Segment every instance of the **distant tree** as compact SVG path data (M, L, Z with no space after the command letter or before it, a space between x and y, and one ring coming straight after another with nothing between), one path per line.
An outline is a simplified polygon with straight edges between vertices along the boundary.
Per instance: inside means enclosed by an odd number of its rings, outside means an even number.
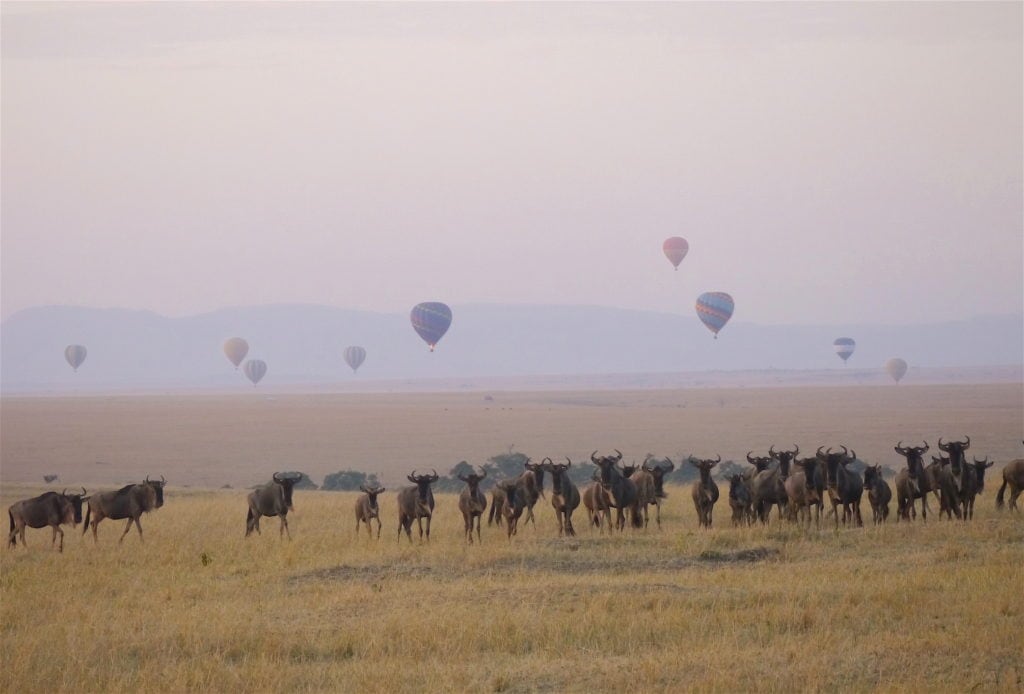
M594 474L598 469L596 465L588 461L574 462L568 471L569 478L580 488L590 483Z
M361 485L374 486L378 486L379 482L376 475L353 470L348 470L329 474L324 479L322 489L332 491L355 491L359 489Z
M493 456L485 463L481 467L487 472L489 480L509 479L520 475L525 469L525 463L531 459L528 456L520 452L514 452L510 451Z
M730 476L737 474L744 474L749 468L749 466L745 466L737 463L731 460L726 460L719 464L715 469L716 473L716 477L723 480Z

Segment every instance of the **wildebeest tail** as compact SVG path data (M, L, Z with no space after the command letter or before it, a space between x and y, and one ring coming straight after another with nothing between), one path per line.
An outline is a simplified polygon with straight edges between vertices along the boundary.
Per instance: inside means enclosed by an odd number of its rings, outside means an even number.
M91 505L87 504L86 507L86 512L83 525L83 536L87 531L89 526L91 510Z
M1004 505L1004 494L1007 487L1007 482L1005 478L997 494L996 501L996 509L1002 509Z
M247 512L246 529L246 535L248 536L252 528L253 518L253 511L250 506Z
M488 524L489 526L493 524L495 518L497 505L492 501L489 511L488 518Z
M10 522L9 529L9 546L16 546L15 529L15 523L13 517L13 513L9 510L8 514Z

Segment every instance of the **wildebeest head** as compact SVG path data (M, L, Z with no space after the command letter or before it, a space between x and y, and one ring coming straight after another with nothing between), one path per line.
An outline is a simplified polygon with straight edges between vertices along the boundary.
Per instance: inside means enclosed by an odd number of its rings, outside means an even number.
M378 509L378 505L377 496L386 490L384 487L378 486L371 488L364 485L360 485L359 489L366 494L369 502L370 508L376 510Z
M417 485L417 498L421 506L428 506L432 499L432 495L430 485L440 479L434 469L430 474L422 475L417 475L415 469L413 473L408 475L407 479Z
M66 489L62 491L61 495L66 503L62 505L64 512L63 522L72 524L72 527L77 527L78 523L82 522L82 507L87 495L85 488L83 486L81 494L68 494Z
M665 475L671 472L675 469L674 462L667 457L651 466L651 461L655 459L649 454L642 464L642 469L652 475L654 482L655 495L659 498L666 498L666 494L663 490L663 484Z
M156 508L161 508L164 502L163 492L166 481L162 475L160 481L150 480L148 476L147 477L143 484L151 490L155 497L155 502L153 506Z
M864 484L865 488L874 486L876 482L882 479L881 467L880 463L875 465L866 465L864 472Z
M779 467L781 478L786 479L790 473L790 465L799 453L799 448L797 444L794 444L794 449L791 451L784 450L777 452L774 451L774 446L770 446L769 456L774 459L779 461Z
M922 475L924 469L923 456L929 449L929 446L925 440L923 447L903 447L901 441L893 448L896 452L907 459L908 476L916 480L921 473Z
M839 466L845 467L850 462L856 458L855 450L848 450L845 446L841 446L842 452L832 452L832 447L829 447L826 452L822 452L823 445L817 451L816 457L825 464L827 485L831 488L835 488L838 478Z
M986 469L994 465L995 461L989 461L987 455L984 459L979 461L975 456L973 459L973 467L977 476L977 493L982 493L984 488L984 478Z
M616 466L622 459L622 453L615 448L617 456L606 456L596 457L596 449L591 455L591 461L600 469L600 478L602 485L611 484L614 477L622 475L621 471L618 470Z
M483 474L479 474L475 471L465 475L461 474L458 475L458 479L466 483L472 493L475 494L478 492L480 482L487 477L486 471L481 471Z
M630 478L639 468L639 467L634 460L633 463L629 465L620 465L619 470L623 477Z
M551 475L552 479L552 490L554 495L558 496L563 494L564 484L568 470L571 466L572 462L570 458L566 457L567 464L556 464L549 458L545 458L545 466L547 470Z
M545 465L543 461L540 463L534 463L528 459L524 464L525 469L533 472L536 482L538 490L541 496L546 498L544 491L544 481Z
M293 486L301 479L301 475L281 475L275 471L272 476L273 482L278 485L281 489L286 507L289 511L293 511Z
M964 451L970 448L970 440L969 436L965 436L965 441L954 441L944 444L940 436L938 444L940 450L948 454L950 460L951 468L954 474L960 474L961 470L961 465L965 463Z
M773 459L772 455L762 457L760 456L753 456L752 451L748 451L746 458L747 462L755 467L755 474L766 470L771 463Z
M699 459L692 456L688 459L688 462L699 470L702 480L710 479L710 470L714 467L722 460L719 454L715 459Z

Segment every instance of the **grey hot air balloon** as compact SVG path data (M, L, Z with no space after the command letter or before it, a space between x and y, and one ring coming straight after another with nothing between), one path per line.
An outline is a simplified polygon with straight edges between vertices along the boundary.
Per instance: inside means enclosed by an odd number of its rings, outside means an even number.
M364 361L366 356L366 350L360 346L349 346L344 351L344 359L353 371L355 373Z
M243 365L242 369L247 378L253 383L254 387L265 375L267 371L267 366L264 361L256 359L257 360L247 360Z
M907 371L908 365L906 361L900 358L890 358L885 363L884 367L886 371L894 381L898 382L903 378Z
M79 367L83 363L87 355L87 350L85 346L74 344L67 346L64 353L66 361L70 364L75 373Z
M224 342L223 346L223 350L228 359L232 362L237 369L247 354L249 349L247 342L243 338L237 337L232 337Z

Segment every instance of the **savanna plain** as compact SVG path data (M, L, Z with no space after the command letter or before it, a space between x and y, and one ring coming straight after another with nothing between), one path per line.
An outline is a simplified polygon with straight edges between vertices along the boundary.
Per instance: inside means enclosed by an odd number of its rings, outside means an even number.
M1024 691L1024 515L994 508L1002 464L1024 456L1024 385L1013 384L547 392L345 395L318 394L168 395L3 398L0 402L0 495L4 506L44 491L43 474L60 475L54 486L102 491L163 474L168 480L164 507L143 516L144 543L134 530L119 544L123 521L102 521L97 542L68 526L63 555L50 547L50 530L28 530L29 547L0 551L0 691L511 691ZM601 535L576 512L577 537L560 537L549 500L538 501L535 520L512 538L484 522L482 543L467 545L455 495L438 494L430 542L398 538L395 492L413 470L447 472L462 459L477 464L511 449L539 458L585 460L595 448L641 461L646 454L733 458L781 447L853 446L861 459L899 469L904 465L892 447L966 436L971 436L971 454L995 460L971 522L930 520L872 526L866 499L864 528L802 527L773 518L767 526L731 527L725 482L710 530L699 530L688 487L668 486L660 527ZM264 518L261 535L244 538L247 487L268 480L274 470L301 470L314 478L348 468L376 473L388 489L381 497L381 539L355 534L354 493L295 490L290 540L279 538L277 519Z

